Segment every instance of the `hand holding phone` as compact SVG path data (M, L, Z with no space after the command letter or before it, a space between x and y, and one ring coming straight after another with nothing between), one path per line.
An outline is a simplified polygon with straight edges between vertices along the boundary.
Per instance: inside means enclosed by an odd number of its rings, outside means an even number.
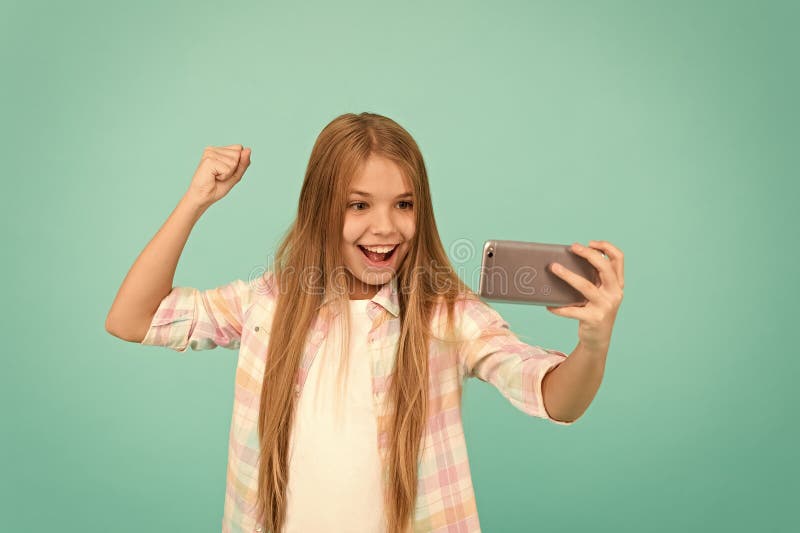
M479 295L487 300L557 307L564 306L581 306L589 302L584 295L550 270L551 263L558 263L575 273L585 278L598 287L601 283L599 272L588 260L571 251L570 245L506 240L487 240L484 245L479 284Z

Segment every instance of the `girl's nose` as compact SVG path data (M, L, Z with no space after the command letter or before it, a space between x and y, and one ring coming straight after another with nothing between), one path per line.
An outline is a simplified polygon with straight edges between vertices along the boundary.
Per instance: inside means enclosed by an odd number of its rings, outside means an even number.
M394 224L392 220L391 215L384 210L376 210L370 222L370 227L373 234L377 234L388 235L393 233L394 229Z

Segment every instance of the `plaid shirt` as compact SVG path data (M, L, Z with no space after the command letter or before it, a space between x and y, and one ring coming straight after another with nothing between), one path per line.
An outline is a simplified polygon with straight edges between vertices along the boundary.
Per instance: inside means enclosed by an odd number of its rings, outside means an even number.
M562 425L575 423L555 420L544 409L541 385L544 375L568 357L564 353L526 344L510 331L508 324L497 312L482 301L461 301L456 304L458 338L464 343L447 343L432 336L429 348L429 413L418 471L418 488L413 524L413 532L479 532L480 528L461 416L461 395L463 380L467 377L476 377L495 386L510 403L523 412ZM258 440L257 429L261 386L276 297L272 272L253 282L238 280L217 288L202 291L189 287L174 287L159 305L142 344L168 347L177 351L212 349L218 346L239 350L228 454L227 477L222 532L256 532L264 530L256 521ZM393 371L400 331L399 308L396 278L380 289L366 307L373 324L367 338L371 360L372 382L378 427L377 443L384 468L383 479L387 479L386 460L389 442L386 429L390 413L387 405L388 379ZM324 306L313 322L296 380L295 393L299 397L311 364L326 335L332 311ZM434 334L437 325L444 326L444 313L437 313L433 316Z

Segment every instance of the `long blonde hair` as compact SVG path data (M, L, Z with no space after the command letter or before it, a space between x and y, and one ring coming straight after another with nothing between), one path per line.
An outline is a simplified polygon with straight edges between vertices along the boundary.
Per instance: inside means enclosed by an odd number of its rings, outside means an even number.
M432 332L430 324L436 305L445 305L448 331L452 331L455 301L476 296L452 268L440 239L434 218L426 169L421 152L410 134L392 119L372 113L348 114L335 117L320 133L312 149L300 195L297 215L277 248L272 271L280 289L276 303L262 385L258 428L260 446L258 488L258 512L267 532L279 533L285 521L289 442L295 407L294 385L309 330L323 306L330 305L347 310L348 291L343 286L342 230L349 184L371 154L385 157L396 163L413 187L416 232L407 254L397 269L400 328L395 369L389 380L387 395L393 415L389 426L388 477L385 494L387 533L401 533L412 527L417 491L417 470L428 414L428 346Z

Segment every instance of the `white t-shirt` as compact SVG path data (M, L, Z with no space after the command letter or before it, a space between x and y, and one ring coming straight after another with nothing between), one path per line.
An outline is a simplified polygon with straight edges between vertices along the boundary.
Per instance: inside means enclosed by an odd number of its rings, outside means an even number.
M383 492L371 376L367 337L372 324L366 312L369 299L349 301L351 324L349 360L343 397L337 398L340 393L337 382L341 340L341 322L333 323L328 335L313 360L297 404L289 451L289 481L287 489L287 515L284 533L327 532L372 533L385 531ZM337 413L336 400L340 405Z

